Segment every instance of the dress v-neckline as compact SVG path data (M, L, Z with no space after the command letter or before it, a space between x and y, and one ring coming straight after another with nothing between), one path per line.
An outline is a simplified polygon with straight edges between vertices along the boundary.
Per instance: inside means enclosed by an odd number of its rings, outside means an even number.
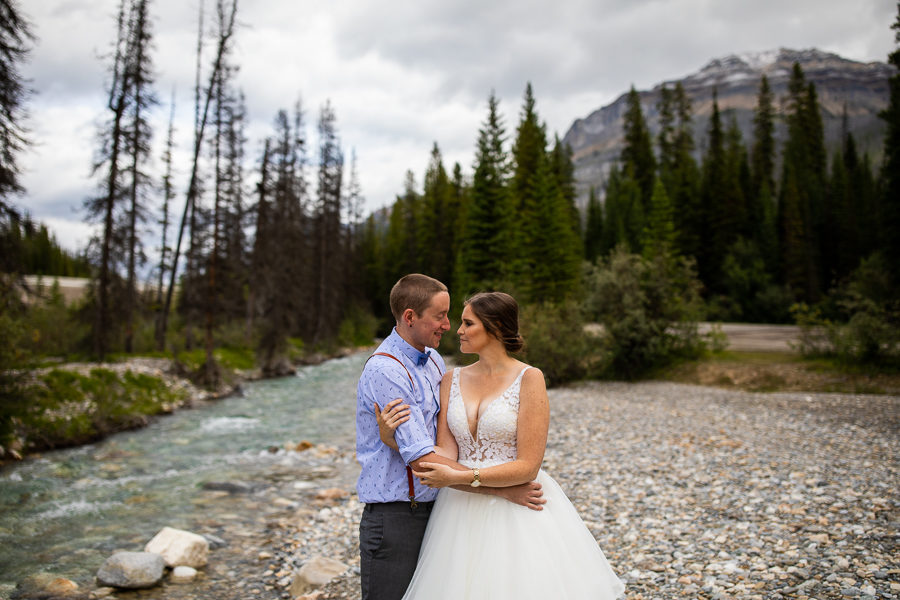
M501 398L518 382L522 375L529 367L527 366L520 371L509 385L499 394L490 400L485 406L484 410L476 417L475 426L475 431L473 434L469 421L465 402L462 394L461 377L461 369L456 369L456 383L459 399L462 405L466 423L466 428L473 443L478 439L477 435L480 428L480 422L497 400Z

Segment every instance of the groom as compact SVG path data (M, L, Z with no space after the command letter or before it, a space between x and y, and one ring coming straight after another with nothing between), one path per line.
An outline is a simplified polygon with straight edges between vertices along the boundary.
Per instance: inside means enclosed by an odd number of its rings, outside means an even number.
M357 429L357 458L362 468L357 484L358 497L365 505L360 524L360 560L362 600L400 600L413 575L425 530L438 490L421 485L410 472L421 462L439 462L464 469L457 463L434 453L440 385L445 369L444 361L436 350L443 334L449 330L450 297L445 284L425 275L412 273L401 278L390 291L390 307L397 324L365 366L358 384L356 417ZM380 441L374 403L382 408L398 397L410 406L410 418L394 432L399 454ZM467 491L497 495L518 504L540 511L543 501L539 483L531 483L505 488L467 487Z

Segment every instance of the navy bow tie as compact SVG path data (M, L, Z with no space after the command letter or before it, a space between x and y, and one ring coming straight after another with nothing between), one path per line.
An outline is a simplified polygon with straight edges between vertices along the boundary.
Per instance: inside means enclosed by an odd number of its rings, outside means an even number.
M417 360L417 365L421 367L422 366L426 365L428 358L428 353L426 352L420 354Z

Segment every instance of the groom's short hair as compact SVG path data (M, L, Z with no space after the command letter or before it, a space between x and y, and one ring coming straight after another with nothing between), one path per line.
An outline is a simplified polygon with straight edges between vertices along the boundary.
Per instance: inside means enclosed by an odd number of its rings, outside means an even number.
M396 321L400 321L404 312L408 308L412 309L417 315L421 315L429 305L434 295L441 292L447 292L448 288L442 282L423 274L414 273L406 275L397 281L390 292L390 307Z

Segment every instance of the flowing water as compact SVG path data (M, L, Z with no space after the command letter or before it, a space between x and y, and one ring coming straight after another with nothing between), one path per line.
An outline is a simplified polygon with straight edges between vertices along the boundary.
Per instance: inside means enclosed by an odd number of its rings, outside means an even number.
M216 506L197 502L204 482L254 481L286 457L284 452L272 453L269 448L303 440L343 447L353 446L355 386L366 356L359 354L300 369L296 376L244 384L244 394L159 418L147 428L115 435L99 443L68 450L50 452L0 470L0 585L7 586L37 572L48 571L76 580L89 580L112 550L127 547L138 549L165 525L188 528L200 518L215 517Z

